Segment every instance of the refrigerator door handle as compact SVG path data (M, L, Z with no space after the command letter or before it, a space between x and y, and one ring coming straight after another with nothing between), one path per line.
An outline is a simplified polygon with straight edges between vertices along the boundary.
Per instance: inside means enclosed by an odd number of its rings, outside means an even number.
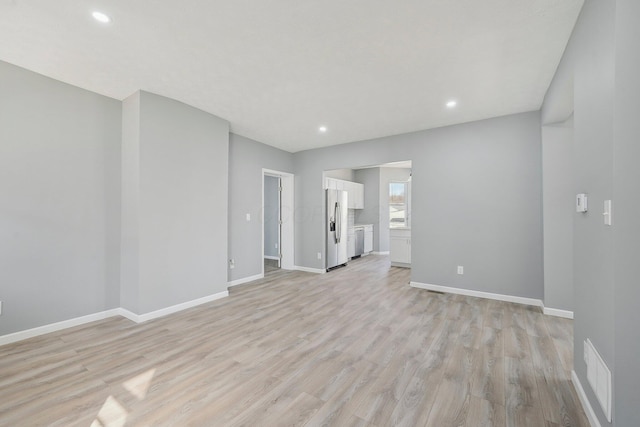
M340 243L340 209L338 203L337 201L333 208L333 221L334 234L336 241L336 243Z
M341 215L341 208L339 202L336 202L336 224L337 222L336 231L336 242L340 244L341 234L342 234L341 230L342 226Z

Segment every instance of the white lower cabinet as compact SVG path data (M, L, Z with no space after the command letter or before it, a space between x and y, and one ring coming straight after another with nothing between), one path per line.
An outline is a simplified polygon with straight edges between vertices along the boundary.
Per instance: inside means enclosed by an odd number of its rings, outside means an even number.
M364 253L367 254L373 251L373 225L365 225L364 228Z
M392 266L406 267L410 267L411 261L411 231L408 229L390 229L390 260Z

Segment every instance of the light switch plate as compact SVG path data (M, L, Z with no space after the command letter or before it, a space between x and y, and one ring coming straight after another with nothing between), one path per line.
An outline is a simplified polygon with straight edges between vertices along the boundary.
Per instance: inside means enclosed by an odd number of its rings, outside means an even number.
M581 193L576 195L576 212L582 213L587 212L588 206L588 199L587 194L583 193Z
M604 210L603 214L604 224L610 226L612 225L612 201L610 200L605 200L604 203Z

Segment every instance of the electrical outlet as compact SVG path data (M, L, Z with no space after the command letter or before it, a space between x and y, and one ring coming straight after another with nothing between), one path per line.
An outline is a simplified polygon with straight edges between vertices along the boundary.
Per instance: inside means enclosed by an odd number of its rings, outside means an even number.
M251 221L251 215L252 214L248 213L246 215L246 220L247 222Z
M321 252L318 252L317 254L317 258L318 260L322 259L322 255Z
M275 243L274 245L275 249L278 249L278 243Z
M229 262L229 269L234 269L235 267L235 261L234 259L230 259Z
M459 275L463 275L464 273L464 267L462 266L457 266L457 274Z

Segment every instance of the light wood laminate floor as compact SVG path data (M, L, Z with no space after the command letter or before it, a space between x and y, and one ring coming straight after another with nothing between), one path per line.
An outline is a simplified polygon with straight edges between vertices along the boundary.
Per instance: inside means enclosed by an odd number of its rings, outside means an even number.
M409 287L409 270L389 266L388 257L372 255L350 263L348 267L323 275L279 270L263 280L232 288L230 297L139 325L117 317L0 347L0 426L145 426L149 425L188 426L530 426L589 426L569 379L572 365L572 321L542 315L538 308L469 297L435 293Z

